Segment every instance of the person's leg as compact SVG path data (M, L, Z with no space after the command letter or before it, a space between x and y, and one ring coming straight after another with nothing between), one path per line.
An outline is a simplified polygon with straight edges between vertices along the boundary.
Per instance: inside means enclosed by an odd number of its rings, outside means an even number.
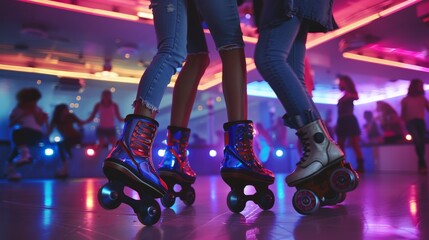
M136 99L134 103L134 114L130 114L125 119L125 123L122 135L104 162L103 169L106 175L110 175L113 177L117 175L123 176L133 182L139 183L139 186L143 187L149 191L156 197L162 197L167 191L167 186L160 178L154 168L151 156L151 151L158 124L154 119L164 92L172 76L176 71L177 67L181 66L186 52L186 8L184 0L174 0L170 1L152 0L151 5L154 17L154 22L158 43L158 51L151 63L144 73L139 84Z
M166 87L171 80L172 75L176 74L176 69L181 66L185 58L186 54L187 19L186 0L165 1L159 0L152 0L150 7L152 8L154 19L154 25L158 41L158 50L151 63L144 72L139 84L136 100L134 103L134 114L152 118L156 116L158 109L160 103Z
M100 149L104 148L105 144L105 130L101 128L97 128L96 130L97 140L98 138L97 148Z
M289 186L294 186L316 175L333 164L338 163L344 159L344 155L340 148L337 146L329 134L312 99L310 98L303 81L303 71L307 31L306 27L299 18L294 16L289 20L273 26L261 30L255 53L255 62L257 67L261 74L273 89L285 109L287 113L284 117L286 125L297 130L297 134L303 145L304 153L294 172L287 177L286 180Z
M423 173L427 173L427 169L425 157L425 152L426 124L424 120L420 120L418 123L418 130L419 140L417 145L418 145L419 167L419 171Z
M199 83L209 64L208 48L206 42L205 36L202 25L202 20L197 10L193 0L189 0L187 3L187 30L188 28L187 37L187 50L188 54L185 63L180 72L175 84L173 91L172 108L171 112L170 125L178 127L187 128L195 99Z
M196 5L207 24L213 37L220 55L222 63L222 85L227 111L228 122L224 124L225 140L224 158L221 165L221 174L224 181L231 186L232 190L228 198L228 206L232 212L239 212L246 206L241 204L235 205L237 203L234 194L240 194L237 201L241 202L242 187L239 183L244 181L248 185L252 185L256 186L257 192L266 200L262 201L256 200L260 207L264 209L271 208L275 198L267 187L274 182L274 173L264 167L253 151L253 122L247 119L247 75L244 51L244 46L237 7L237 2L234 0L226 0L221 2L214 0L196 0Z
M13 164L18 165L23 165L28 164L32 162L32 157L30 152L29 145L30 144L34 141L33 131L30 129L25 128L21 128L14 131L13 130L12 137L13 141L17 151L13 158L12 159Z
M170 124L167 129L167 146L165 155L159 165L158 171L162 179L166 182L169 187L169 194L164 197L162 202L165 207L170 207L174 204L175 198L181 194L187 197L182 199L189 205L193 203L195 196L191 189L190 185L194 183L196 179L196 174L192 169L188 161L187 150L191 129L187 128L195 99L198 85L205 71L209 64L208 50L202 25L201 19L193 1L189 0L187 3L188 32L187 37L187 47L188 55L185 63L175 83L173 94ZM174 192L174 184L181 184L182 188L181 193Z
M408 122L407 121L406 126L408 131L412 137L412 139L418 159L418 167L422 169L426 167L425 158L425 135L424 135L426 131L425 123L426 122L417 120L413 120Z
M242 39L242 35L237 7L237 2L233 0L228 0L220 2L213 0L195 0L197 7L208 26L213 37L221 58L222 64L222 86L227 110L228 122L236 121L247 120L247 75L244 51L244 43Z
M359 135L357 136L352 136L350 137L351 145L354 151L356 158L357 163L357 167L356 171L363 173L364 171L364 163L362 151L360 145L360 137Z
M64 178L68 177L68 168L67 159L69 155L69 151L71 151L69 144L70 140L68 138L64 137L63 141L58 143L59 153L60 151L61 164L59 168L55 171L54 176L55 177L60 178Z

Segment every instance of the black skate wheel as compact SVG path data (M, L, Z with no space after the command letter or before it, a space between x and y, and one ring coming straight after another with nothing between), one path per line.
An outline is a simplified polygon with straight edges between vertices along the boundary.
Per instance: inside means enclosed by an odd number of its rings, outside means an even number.
M336 170L331 174L330 179L330 185L333 190L337 192L346 192L351 191L356 188L357 184L357 179L355 174L350 170L345 168L341 168Z
M166 208L169 208L173 206L175 202L175 198L174 194L170 193L165 194L161 199L161 201L162 205Z
M336 192L328 195L324 196L321 202L321 205L324 206L331 206L335 205L344 201L346 197L346 193L340 193Z
M296 191L295 193L292 200L294 209L299 213L304 215L308 215L313 213L317 211L319 209L320 205L320 201L317 195L313 192L309 190L303 189Z
M159 205L158 202L153 199L151 200L141 200L139 210L136 212L139 220L141 223L147 226L150 226L158 222L160 218L161 214L161 210Z
M259 195L258 204L260 208L264 210L268 210L272 208L274 204L275 200L275 198L273 193L269 188L268 190L264 192Z
M121 189L111 183L107 183L101 187L98 192L98 201L101 206L105 209L114 209L118 207L121 203Z
M194 188L193 187L189 187L181 198L181 199L187 206L191 206L195 201L195 197L196 197Z
M244 210L246 202L242 194L240 194L234 191L230 191L227 197L227 205L230 210L231 211L235 213L239 213Z

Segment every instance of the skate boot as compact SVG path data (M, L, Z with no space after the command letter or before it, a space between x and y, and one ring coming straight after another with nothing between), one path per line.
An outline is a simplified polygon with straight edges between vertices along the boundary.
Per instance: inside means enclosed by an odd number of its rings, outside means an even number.
M67 161L63 161L65 162L62 162L62 166L55 171L54 176L56 178L63 179L68 178L69 174L68 173L68 165Z
M243 121L229 122L224 124L225 136L225 141L224 158L221 165L221 174L222 178L231 188L227 198L227 203L228 207L232 212L239 213L244 209L247 201L251 200L257 204L261 209L266 210L271 209L275 200L272 191L267 187L274 183L274 173L263 167L261 163L254 153L253 148L253 139L254 133L252 121L247 120ZM244 188L248 185L252 185L256 190L255 195L245 195Z
M125 120L125 124L121 138L117 142L115 147L111 150L104 162L103 167L103 171L109 182L100 188L98 195L98 199L101 206L106 209L112 209L117 208L122 202L131 206L137 215L140 222L145 225L154 225L160 218L161 213L159 204L154 198L160 198L167 193L167 186L159 177L154 169L151 156L151 152L153 141L158 125L158 123L153 119L137 115L128 115ZM129 187L136 191L140 196L140 200L136 200L126 195L123 190L125 186Z
M22 177L22 175L18 172L16 170L13 164L12 163L8 163L7 169L6 172L6 178L10 181L20 181Z
M190 128L184 128L169 126L168 128L168 138L167 142L168 146L165 152L165 156L159 165L158 171L161 178L167 183L168 189L168 193L161 200L162 205L167 208L170 208L175 202L175 198L179 197L185 204L189 206L193 204L195 200L195 190L191 185L195 182L196 176L195 172L191 169L187 155L187 149L190 133ZM179 192L174 191L174 187L177 183L181 188Z
M298 129L297 135L301 142L303 147L303 156L297 164L295 171L286 177L286 181L289 186L295 186L297 189L293 197L293 205L296 211L302 214L310 214L318 210L321 205L334 205L345 200L345 192L354 190L357 186L358 182L358 176L349 163L345 162L344 158L344 154L340 148L333 140L328 133L326 128L321 120L315 120L304 126L299 127L299 120L291 124L290 119L286 119L285 123L293 128Z
M17 166L23 166L21 165L31 164L32 162L32 156L31 156L29 148L26 146L19 146L18 149L18 155L13 159L13 163Z

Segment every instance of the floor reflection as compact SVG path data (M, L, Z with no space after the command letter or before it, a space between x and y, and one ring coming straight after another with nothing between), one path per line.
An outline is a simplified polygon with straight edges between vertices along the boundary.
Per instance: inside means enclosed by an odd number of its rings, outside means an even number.
M16 183L0 181L0 207L1 217L0 233L1 239L161 239L183 239L187 240L200 239L230 240L251 239L429 239L429 189L427 177L408 174L380 174L376 175L363 175L358 190L348 194L346 200L340 205L324 208L310 216L302 216L294 211L291 201L295 189L287 187L284 182L284 175L278 175L275 183L270 187L276 196L275 206L269 211L263 211L254 203L248 202L245 209L239 214L230 213L226 205L226 197L230 189L219 176L200 176L194 185L196 192L196 200L193 206L186 206L179 198L170 210L162 207L162 216L159 222L151 227L142 226L131 208L125 205L109 211L101 208L97 201L97 190L105 183L105 179L82 179L61 181L51 180L26 180Z

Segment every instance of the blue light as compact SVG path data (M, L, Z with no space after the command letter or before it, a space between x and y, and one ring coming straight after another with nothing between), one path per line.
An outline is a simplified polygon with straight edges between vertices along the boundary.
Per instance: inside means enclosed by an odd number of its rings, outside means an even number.
M158 156L163 157L165 156L165 150L163 149L159 149L158 152Z
M280 157L279 158L283 156L284 156L284 150L282 149L276 149L275 152L276 157Z
M46 148L44 152L46 156L52 156L54 154L54 150L51 148Z

